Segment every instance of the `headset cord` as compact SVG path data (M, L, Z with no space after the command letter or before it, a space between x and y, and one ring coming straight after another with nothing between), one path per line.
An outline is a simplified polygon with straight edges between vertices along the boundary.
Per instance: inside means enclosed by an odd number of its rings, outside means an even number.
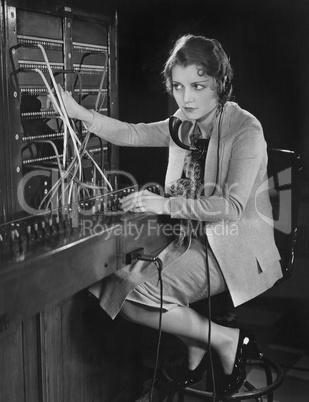
M209 244L207 234L205 230L205 244L204 242L205 250L206 269L207 281L207 287L208 309L208 318L209 322L208 337L208 350L207 350L209 358L210 366L211 376L213 387L213 401L217 400L216 399L216 388L214 370L212 351L211 344L211 325L212 321L211 300L211 295L210 274L209 269L208 248ZM217 158L216 181L216 185L211 195L212 196L215 192L218 181L219 175L219 165L220 167L219 158L221 134L221 130L223 114L223 107L222 105L220 112L219 120L218 125L218 135ZM207 387L207 382L206 385Z
M156 351L156 355L154 371L150 390L149 398L149 402L153 402L153 392L157 374L159 358L162 330L162 323L163 301L163 281L162 276L163 264L161 259L157 257L155 257L144 255L139 255L138 259L152 262L156 264L158 269L158 279L160 286L160 309L159 318L158 337Z
M211 373L211 377L213 386L213 401L217 400L216 399L216 391L215 380L214 369L212 352L211 343L211 322L212 316L211 305L210 284L210 272L209 268L208 251L208 240L206 232L205 235L205 244L204 242L205 250L206 267L207 283L207 287L208 309L208 318L209 322L208 331L208 340L207 345L208 343L207 351L209 358L209 363ZM206 388L207 386L207 380L206 382Z

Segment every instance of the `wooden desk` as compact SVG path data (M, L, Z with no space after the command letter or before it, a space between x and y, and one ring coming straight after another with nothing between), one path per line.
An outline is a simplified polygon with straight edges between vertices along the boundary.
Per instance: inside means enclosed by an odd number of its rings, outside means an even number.
M72 339L77 336L83 338L85 330L81 317L88 312L86 306L81 296L89 286L125 265L125 254L134 248L143 247L146 254L155 253L171 240L170 236L164 234L157 217L138 214L126 214L106 225L97 226L95 230L88 219L86 237L75 231L67 242L62 241L55 248L50 244L44 245L44 252L37 252L20 262L11 262L0 269L0 311L1 321L0 346L0 402L21 401L68 402L91 401L110 402L108 389L110 380L110 371L107 363L102 362L100 369L90 364L87 350L80 351ZM90 388L88 379L99 370L106 376L106 381L100 377ZM76 328L72 334L72 322Z

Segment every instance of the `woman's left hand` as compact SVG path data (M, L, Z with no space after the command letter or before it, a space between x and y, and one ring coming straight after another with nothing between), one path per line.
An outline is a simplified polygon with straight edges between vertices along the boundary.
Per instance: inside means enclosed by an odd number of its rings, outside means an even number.
M126 212L126 211L137 212L147 212L161 215L166 214L170 214L170 206L169 199L153 193L147 190L143 190L141 191L132 193L125 197L120 201L122 205L122 209Z

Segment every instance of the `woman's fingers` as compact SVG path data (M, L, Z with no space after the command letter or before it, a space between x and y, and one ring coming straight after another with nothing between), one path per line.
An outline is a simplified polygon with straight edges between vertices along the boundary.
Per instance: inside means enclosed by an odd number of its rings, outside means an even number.
M122 205L122 209L125 211L131 211L135 212L137 210L135 209L140 209L144 206L143 201L143 194L142 196L143 191L139 192L136 192L132 193L125 197L121 200L120 201Z
M56 107L55 103L57 100L56 93L55 89L52 89L53 96L50 94L47 95L46 105L46 109L52 109L56 111L57 111L57 107ZM57 88L61 96L63 90L60 84L57 84Z
M122 208L124 211L139 212L149 212L157 214L161 214L168 213L168 210L166 210L166 205L167 199L159 195L153 193L147 190L143 190L143 191L132 193L121 200Z

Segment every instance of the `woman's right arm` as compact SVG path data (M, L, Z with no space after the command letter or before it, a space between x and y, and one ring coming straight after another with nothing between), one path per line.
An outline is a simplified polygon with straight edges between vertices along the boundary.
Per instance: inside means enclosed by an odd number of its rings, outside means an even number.
M117 145L129 146L160 147L168 146L170 139L168 127L168 119L160 122L145 124L144 123L134 124L126 123L85 108L76 102L69 92L64 90L60 87L60 93L67 112L70 118L80 120L85 124L89 131L97 135L105 140Z

